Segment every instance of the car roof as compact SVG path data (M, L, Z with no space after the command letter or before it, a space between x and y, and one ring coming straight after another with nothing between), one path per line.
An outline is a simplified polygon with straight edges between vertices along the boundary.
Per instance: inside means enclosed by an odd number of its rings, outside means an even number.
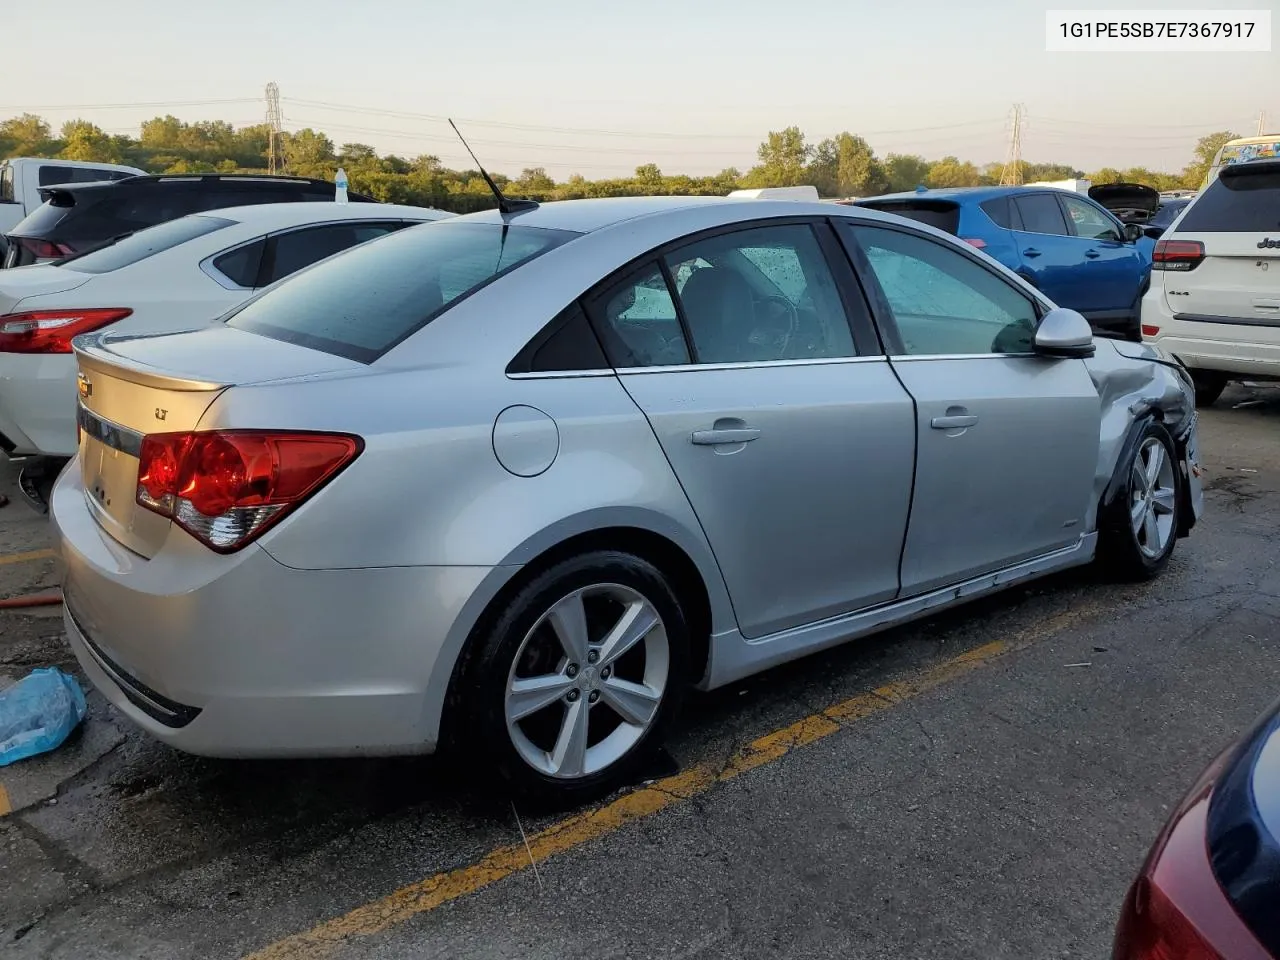
M547 202L531 209L508 215L504 218L496 208L467 215L460 220L479 222L501 223L584 233L593 232L626 220L658 213L714 204L747 204L757 208L762 204L782 203L794 206L796 201L777 201L732 199L720 196L646 196L584 199Z
M1051 191L1072 192L1058 187L1022 185L1018 186L988 186L931 188L924 191L908 191L863 198L857 203L868 201L916 199L936 199L979 202L996 197L1016 195L1024 193L1039 193Z
M440 219L455 216L444 210L407 205L372 203L341 204L331 201L295 201L246 205L202 211L186 215L192 217L222 217L250 227L268 229L302 223L348 219L375 220L405 218L422 219Z

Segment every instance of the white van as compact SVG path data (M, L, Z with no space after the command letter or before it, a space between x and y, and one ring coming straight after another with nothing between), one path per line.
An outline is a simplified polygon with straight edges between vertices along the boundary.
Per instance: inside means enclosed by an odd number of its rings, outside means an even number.
M146 175L144 170L123 165L38 158L14 158L0 162L0 235L5 234L44 202L39 193L40 189L62 184L126 179L133 176Z

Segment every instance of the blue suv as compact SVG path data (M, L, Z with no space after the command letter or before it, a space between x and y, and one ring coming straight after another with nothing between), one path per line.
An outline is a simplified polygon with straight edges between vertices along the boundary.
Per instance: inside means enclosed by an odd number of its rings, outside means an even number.
M1099 333L1140 339L1138 320L1140 303L1149 283L1154 242L1138 224L1125 224L1105 208L1084 196L1053 187L980 187L970 188L919 189L911 193L892 194L858 200L856 204L899 215L936 227L967 241L1023 277L1059 305L1082 313Z

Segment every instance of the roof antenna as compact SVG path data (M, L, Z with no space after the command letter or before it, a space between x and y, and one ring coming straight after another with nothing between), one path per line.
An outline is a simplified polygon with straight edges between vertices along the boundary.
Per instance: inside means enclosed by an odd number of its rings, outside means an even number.
M528 199L506 199L496 184L480 163L478 159L452 120L447 119L475 163L482 177L497 200L498 211L505 215L536 208L540 205L536 201Z

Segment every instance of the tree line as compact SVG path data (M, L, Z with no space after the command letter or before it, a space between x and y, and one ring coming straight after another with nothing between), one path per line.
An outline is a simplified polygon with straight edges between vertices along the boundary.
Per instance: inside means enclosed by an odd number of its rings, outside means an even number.
M812 144L797 126L770 132L757 149L757 164L744 172L731 167L709 177L667 173L652 163L638 166L630 177L589 180L577 173L558 183L541 167L526 168L515 178L489 171L504 192L538 201L637 195L722 195L734 189L813 184L824 197L857 197L929 187L978 186L999 183L1005 166L997 162L979 166L950 155L932 161L919 155L891 153L879 158L864 138L848 132ZM43 117L27 114L0 122L0 158L28 156L129 164L156 174L263 172L267 171L271 129L265 124L236 128L223 121L184 122L170 115L143 122L138 136L112 135L84 119L65 122L56 135ZM282 135L283 170L290 174L332 180L338 167L346 169L353 190L381 201L438 207L459 213L492 207L492 197L478 170L446 168L435 155L381 155L371 146L359 143L336 144L322 132L309 128ZM1186 167L1178 173L1108 168L1087 173L1068 163L1021 163L1021 183L1087 177L1096 183L1139 182L1161 190L1198 188L1218 147L1238 135L1224 130L1198 139Z

